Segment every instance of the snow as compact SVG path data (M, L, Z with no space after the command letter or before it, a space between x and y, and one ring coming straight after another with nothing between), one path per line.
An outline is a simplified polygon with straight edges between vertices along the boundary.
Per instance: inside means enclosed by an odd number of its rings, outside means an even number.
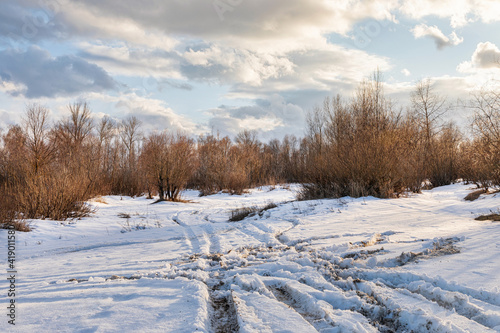
M91 201L97 212L90 217L70 222L32 220L33 232L16 234L16 326L9 325L4 314L0 324L0 332L117 332L122 331L159 332L368 332L500 332L500 222L473 220L477 216L495 211L500 207L500 194L483 195L473 203L462 199L473 189L465 184L456 184L397 199L350 198L296 202L297 185L258 188L240 196L221 193L204 197L193 191L183 192L184 203L163 202L155 204L143 197L137 198L109 196ZM244 207L263 207L272 202L279 206L250 216L239 222L228 222L231 210ZM7 281L2 279L0 303L7 305ZM0 259L6 263L7 253L5 244ZM7 240L7 230L0 230L0 239Z

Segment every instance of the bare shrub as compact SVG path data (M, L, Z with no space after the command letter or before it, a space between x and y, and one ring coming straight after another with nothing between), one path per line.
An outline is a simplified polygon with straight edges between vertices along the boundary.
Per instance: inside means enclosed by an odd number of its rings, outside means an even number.
M131 116L122 121L116 128L117 134L115 139L110 148L110 162L109 185L111 194L115 194L133 196L141 195L144 190L142 185L143 181L142 173L139 172L138 157L140 153L141 143L143 136L141 129L142 122L137 117ZM112 121L109 125L103 125L109 127L102 130L106 131L113 131Z
M246 189L249 188L248 176L243 167L239 166L236 164L232 164L237 167L230 171L226 178L225 188L228 193L235 195L240 195L246 193Z
M6 198L2 198L3 203L14 208L13 214L24 219L47 218L58 220L83 217L91 213L92 209L84 202L91 197L94 175L90 172L92 163L88 163L84 156L91 157L90 153L85 154L84 136L71 136L76 127L70 127L70 122L60 124L51 130L48 124L48 110L38 105L30 105L27 109L23 123L24 127L12 127L4 138L4 144L3 151L6 157L3 162L2 179L5 192L15 205L9 204Z
M240 221L246 218L246 217L253 216L257 215L262 216L265 211L278 207L275 203L271 202L260 208L255 206L249 207L245 207L239 208L232 210L230 216L229 221L231 222L235 222Z
M244 208L240 208L232 210L231 213L229 220L230 222L234 222L241 221L247 217L255 215L258 211L258 207L242 207Z
M270 202L267 204L258 211L261 213L268 210L278 207L276 203L272 202Z
M339 96L332 100L326 99L322 108L316 108L308 118L307 153L306 181L297 198L306 199L351 196L355 197L370 195L387 198L399 195L411 187L417 186L416 174L412 170L416 140L414 127L410 118L405 118L399 113L393 111L391 102L384 98L380 76L377 72L372 80L363 82L360 86L356 95L350 102L346 102Z
M0 228L5 229L13 229L17 231L26 232L31 231L30 224L23 217L19 212L18 206L14 198L10 193L9 189L4 187L0 192Z
M226 188L228 181L227 179L231 169L230 153L231 149L231 141L227 136L221 139L212 135L207 135L198 138L197 152L198 166L190 182L196 188L200 191L200 196L213 194L221 191Z
M166 200L176 201L180 200L180 193L186 186L194 171L195 164L194 153L194 142L186 136L179 134L176 135L165 133L159 134L151 134L146 140L140 158L140 164L145 174L149 184L155 184L159 197L159 201Z
M459 132L454 125L450 124L443 126L441 120L442 116L450 110L450 106L446 104L446 99L435 92L435 88L429 78L416 83L415 90L410 94L412 104L411 111L412 117L418 127L418 135L417 133L418 144L415 151L416 157L416 171L420 182L428 181L434 186L440 186L449 184L457 179L457 152L458 142L461 138Z
M460 154L459 145L462 139L462 135L458 129L454 124L450 123L442 128L442 130L439 136L435 141L431 158L428 163L430 172L428 178L433 186L441 186L450 184L459 178L459 172Z
M500 92L484 89L475 94L474 98L470 105L474 112L474 116L472 124L474 139L470 146L468 157L470 167L468 176L474 180L479 185L486 188L500 185Z
M44 219L63 220L86 217L95 211L85 202L90 198L86 187L82 183L81 178L68 171L63 173L51 174L46 174L42 177L28 177L25 182L18 184L17 191L13 194L18 203L19 209L27 219Z

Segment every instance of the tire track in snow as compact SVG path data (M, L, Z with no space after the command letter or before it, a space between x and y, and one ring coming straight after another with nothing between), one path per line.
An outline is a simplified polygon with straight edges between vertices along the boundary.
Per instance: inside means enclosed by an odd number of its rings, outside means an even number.
M220 333L239 332L239 326L237 316L237 312L232 295L231 291L225 291L217 289L212 289L209 293L210 297L210 301L212 306L212 312L210 321L212 326L213 331L216 333Z
M236 249L228 254L194 256L191 262L185 261L175 268L175 274L166 274L170 279L178 276L199 279L205 274L210 274L210 280L205 282L209 285L212 308L211 321L215 332L235 332L239 311L231 291L233 284L250 293L256 293L287 306L318 330L336 329L359 332L437 332L488 332L498 328L500 324L500 295L478 291L452 284L438 278L433 279L426 276L420 276L394 268L361 266L351 258L342 258L339 254L321 250L298 251L292 247L280 245L274 247L259 246ZM204 235L210 252L217 252L220 248L214 237L229 230L216 231L212 226ZM268 322L258 317L261 327L267 327ZM259 313L258 309L245 309L246 313ZM162 275L157 273L151 276L156 278ZM420 260L433 260L430 256ZM203 264L196 264L196 260L202 260ZM242 284L241 279L251 281ZM376 235L372 239L381 238ZM438 255L446 254L438 251Z
M333 320L326 315L322 316L318 315L318 313L314 313L305 309L298 299L294 298L288 290L286 285L282 287L268 287L268 288L276 298L279 301L285 304L291 308L299 314L317 330L319 331L324 329L333 328L336 326Z
M399 330L405 330L422 331L425 329L429 331L474 332L493 332L490 328L476 322L444 307L417 294L413 293L405 288L392 289L383 284L374 282L362 282L358 284L359 288L372 295L378 302L397 314L395 322ZM411 316L414 318L413 322L402 322L400 318Z
M214 230L213 225L209 224L205 226L205 230L209 232L207 232L203 231L204 236L203 237L206 241L208 245L208 253L211 254L220 253L221 251L221 247L220 240L218 235ZM227 230L223 230L222 233L228 232L227 231Z
M477 291L455 285L448 285L445 281L439 280L433 280L425 276L420 276L409 273L404 273L402 277L398 277L398 273L392 273L380 272L377 274L364 274L361 270L353 273L349 276L354 276L364 278L368 281L376 281L378 286L383 286L407 295L412 294L427 300L431 304L437 305L441 308L457 314L477 323L482 326L484 330L500 328L500 305L493 299L500 299L499 295L489 297L485 291ZM340 273L341 276L347 273Z
M265 246L273 246L281 243L276 240L273 236L259 228L253 223L249 223L245 224L241 224L241 226L236 230L239 232L254 239L262 245ZM251 230L252 226L254 230Z
M211 254L220 253L222 250L220 235L228 233L236 228L232 226L217 230L213 227L215 223L211 222L197 226L190 226L182 219L180 214L185 212L179 212L174 215L172 219L180 226L184 228L186 240L186 244L190 242L192 245L193 253ZM189 212L190 215L193 212Z
M211 278L206 283L209 293L209 299L211 307L210 314L210 321L211 327L214 333L224 333L239 332L239 326L236 307L234 303L232 292L224 283L224 273L216 271L211 274Z
M194 232L191 226L189 226L185 223L182 220L178 215L182 212L177 212L172 218L173 221L185 229L183 230L185 237L185 239L186 243L191 246L193 254L196 253L200 253L201 251L201 246L198 237Z
M282 231L280 231L274 234L274 236L280 243L284 245L288 245L286 239L284 241L283 236L284 234L292 230L302 223L299 222L301 221L297 219L280 219L283 221L287 222L292 223L292 226Z
M420 295L429 301L433 302L446 309L450 310L454 310L457 314L462 316L479 324L492 329L500 328L500 307L488 304L476 299L472 299L472 302L470 296L457 292L445 291L438 287L435 287L430 284L424 283L409 284L405 289L415 294Z

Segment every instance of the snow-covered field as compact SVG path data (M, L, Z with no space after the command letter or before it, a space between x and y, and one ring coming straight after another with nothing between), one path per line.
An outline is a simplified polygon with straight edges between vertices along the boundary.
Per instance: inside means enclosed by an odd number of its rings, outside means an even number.
M185 191L183 198L192 202L151 204L152 200L114 196L91 202L98 210L92 217L65 224L53 221L34 221L31 233L17 233L16 327L7 323L7 282L2 278L0 302L4 310L0 322L0 331L35 332L351 332L479 332L500 331L500 223L474 220L476 216L498 210L500 203L500 194L484 195L474 202L463 201L472 188L465 185L450 185L405 198L385 200L368 198L294 202L296 186L254 189L242 196L219 194L200 198L195 191ZM263 207L272 201L278 206L237 222L228 221L232 209L252 206ZM7 230L0 230L1 243L6 244ZM6 263L7 250L4 244L0 259Z

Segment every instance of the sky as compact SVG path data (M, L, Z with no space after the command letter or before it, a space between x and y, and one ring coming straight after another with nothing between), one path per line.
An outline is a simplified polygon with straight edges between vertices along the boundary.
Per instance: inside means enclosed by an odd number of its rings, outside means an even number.
M96 119L107 115L119 121L130 116L138 117L146 130L165 130L180 131L195 136L210 133L233 136L243 130L256 130L263 141L289 134L304 136L306 114L327 97L340 94L347 99L352 97L359 83L378 69L382 72L387 96L393 100L397 108L405 109L409 104L409 96L418 80L431 78L436 93L443 95L453 106L445 117L465 126L472 112L462 104L479 90L497 88L500 74L500 1L493 0L160 0L1 0L0 5L0 128L20 122L27 105L38 103L49 108L54 122L68 115L68 105L77 101L88 101Z

